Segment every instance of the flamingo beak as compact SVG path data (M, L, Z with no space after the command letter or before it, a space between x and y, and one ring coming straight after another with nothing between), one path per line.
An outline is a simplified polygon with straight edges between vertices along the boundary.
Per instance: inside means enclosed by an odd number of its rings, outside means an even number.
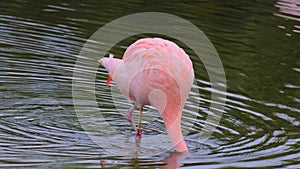
M112 79L112 76L109 75L106 83L106 86L107 88Z

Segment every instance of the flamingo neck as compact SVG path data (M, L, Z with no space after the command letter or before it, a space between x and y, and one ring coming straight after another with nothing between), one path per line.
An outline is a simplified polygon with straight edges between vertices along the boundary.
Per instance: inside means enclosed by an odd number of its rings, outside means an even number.
M178 152L188 152L188 149L186 144L183 138L176 146L175 144L175 150Z
M177 152L183 152L188 151L188 149L184 140L181 127L181 111L177 113L173 112L169 112L167 111L162 113L162 117L165 123L166 128L169 136Z

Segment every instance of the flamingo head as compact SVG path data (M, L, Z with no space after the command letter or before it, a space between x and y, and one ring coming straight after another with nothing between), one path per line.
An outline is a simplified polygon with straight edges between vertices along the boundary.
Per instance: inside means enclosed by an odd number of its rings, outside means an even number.
M118 68L122 62L122 60L117 58L113 58L113 56L111 53L110 56L105 58L99 59L98 61L101 65L105 67L109 74L108 80L107 81L106 85L107 87L109 83L113 78L114 76L115 78L115 73L116 73Z

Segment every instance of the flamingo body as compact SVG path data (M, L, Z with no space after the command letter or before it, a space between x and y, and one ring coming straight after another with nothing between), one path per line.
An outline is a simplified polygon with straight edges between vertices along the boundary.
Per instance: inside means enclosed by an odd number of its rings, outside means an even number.
M98 61L108 70L110 76L116 83L123 94L133 103L138 106L151 105L155 107L160 113L164 121L168 133L175 147L176 151L181 152L188 151L186 144L183 138L181 127L181 118L183 107L193 83L194 77L194 73L192 63L188 55L178 46L173 42L159 38L145 38L137 41L128 47L123 56L123 59L111 58L103 58Z

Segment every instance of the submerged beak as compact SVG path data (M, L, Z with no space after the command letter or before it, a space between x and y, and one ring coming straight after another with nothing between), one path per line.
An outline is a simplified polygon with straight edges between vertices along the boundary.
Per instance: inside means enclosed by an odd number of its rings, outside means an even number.
M112 79L112 76L109 75L106 83L106 86L107 88Z

